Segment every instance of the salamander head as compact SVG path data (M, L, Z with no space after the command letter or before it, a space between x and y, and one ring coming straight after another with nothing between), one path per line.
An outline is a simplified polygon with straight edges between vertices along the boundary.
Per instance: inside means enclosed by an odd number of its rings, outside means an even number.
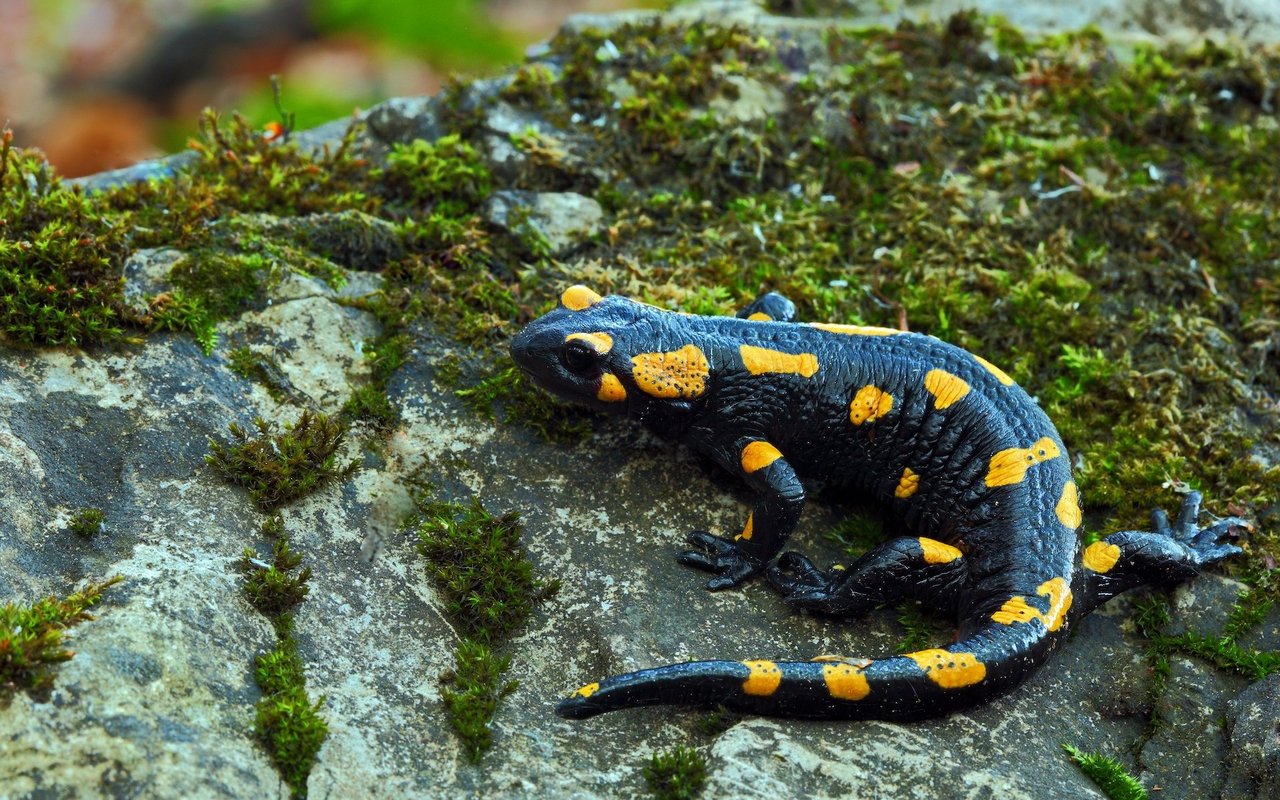
M541 387L563 399L600 410L618 413L626 411L631 390L630 355L623 342L636 327L646 327L644 318L663 313L617 296L602 297L584 286L572 286L562 294L557 308L535 320L511 340L510 349L516 364Z

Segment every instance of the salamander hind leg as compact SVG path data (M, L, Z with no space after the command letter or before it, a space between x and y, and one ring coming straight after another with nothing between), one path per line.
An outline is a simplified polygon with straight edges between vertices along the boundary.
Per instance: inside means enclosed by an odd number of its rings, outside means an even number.
M883 543L862 556L847 568L837 566L826 572L818 569L806 557L794 552L786 552L766 575L788 603L804 609L830 614L849 615L861 613L908 597L921 598L933 606L946 605L953 601L958 589L967 579L965 561L959 549L929 538L899 537Z
M1235 529L1249 526L1244 520L1234 517L1222 518L1203 528L1198 524L1202 495L1193 491L1187 495L1174 523L1170 523L1164 511L1157 509L1152 513L1152 531L1127 531L1116 533L1088 546L1081 554L1085 590L1079 598L1077 613L1087 613L1118 594L1141 585L1177 583L1193 577L1204 567L1241 552L1241 548L1222 541Z

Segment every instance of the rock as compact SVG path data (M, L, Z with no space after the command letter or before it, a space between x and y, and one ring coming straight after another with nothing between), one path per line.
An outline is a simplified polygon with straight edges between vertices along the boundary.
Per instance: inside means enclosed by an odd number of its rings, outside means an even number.
M1277 714L1280 703L1280 672L1253 684L1228 703L1225 728L1230 750L1225 761L1226 781L1223 790L1223 797L1261 798L1280 797L1280 719Z
M518 239L527 239L531 234L540 239L551 254L561 255L600 231L603 211L599 203L592 199L572 192L547 192L497 191L492 194L486 207L486 219ZM535 244L533 248L543 246Z

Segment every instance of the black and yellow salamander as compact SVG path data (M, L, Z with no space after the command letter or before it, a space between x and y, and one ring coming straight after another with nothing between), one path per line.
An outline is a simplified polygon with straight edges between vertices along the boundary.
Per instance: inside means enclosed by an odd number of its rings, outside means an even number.
M636 418L662 437L679 439L745 480L758 497L740 532L728 538L693 530L679 562L713 573L708 589L730 588L762 572L792 606L832 615L854 615L911 597L957 617L957 640L943 647L872 660L826 656L802 663L759 660L688 662L611 677L580 687L556 709L562 717L583 718L622 708L655 704L697 705L765 715L827 719L869 718L903 720L942 715L981 703L1016 687L1049 658L1072 624L1112 597L1136 586L1186 581L1203 567L1241 551L1223 540L1244 521L1232 517L1198 528L1200 494L1189 492L1174 523L1156 510L1150 532L1124 531L1080 549L1081 507L1067 452L1053 424L1027 393L992 363L933 337L886 328L794 322L795 305L777 293L763 295L734 318L682 315L576 285L563 292L557 308L529 324L511 343L512 357L536 383L563 399ZM778 554L797 522L807 491L805 482L855 494L883 507L906 534L886 541L846 567L822 571L797 552Z

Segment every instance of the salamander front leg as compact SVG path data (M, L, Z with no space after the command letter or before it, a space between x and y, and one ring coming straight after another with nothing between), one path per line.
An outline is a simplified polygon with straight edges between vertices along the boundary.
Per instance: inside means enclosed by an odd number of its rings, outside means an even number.
M796 308L793 302L784 296L776 292L769 292L762 295L737 313L737 317L757 321L793 322L796 316Z
M759 498L740 533L731 538L717 536L705 531L691 531L687 540L696 548L678 553L677 560L682 564L718 574L706 584L708 589L714 591L735 586L761 571L776 555L794 528L804 502L804 489L792 467L769 442L749 439L742 447L738 458L741 471L749 486L758 492Z
M826 572L818 569L804 556L794 552L785 553L767 573L769 580L787 602L798 607L827 614L856 615L909 597L922 599L934 606L945 598L956 598L956 590L967 578L967 568L961 552L950 545L928 538L900 537L883 543L862 556L847 568L837 566Z

